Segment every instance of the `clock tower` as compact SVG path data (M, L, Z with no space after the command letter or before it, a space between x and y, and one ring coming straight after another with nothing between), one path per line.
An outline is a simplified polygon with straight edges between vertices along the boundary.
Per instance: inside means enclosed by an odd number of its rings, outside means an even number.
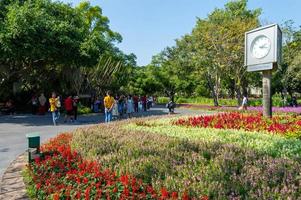
M271 87L271 82L272 70L276 68L281 61L282 43L282 32L277 24L272 24L267 26L266 26L255 29L245 33L245 64L248 72L261 71L263 75L263 112L264 116L271 117L272 115L272 110Z

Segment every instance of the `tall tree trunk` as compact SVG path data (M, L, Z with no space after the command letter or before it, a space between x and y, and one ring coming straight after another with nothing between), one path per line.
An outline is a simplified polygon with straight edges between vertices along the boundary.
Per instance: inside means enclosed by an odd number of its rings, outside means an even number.
M218 102L218 98L216 92L216 91L212 82L211 78L209 74L207 74L206 77L208 86L211 92L211 94L213 98L214 102L214 106L219 106Z
M239 86L236 86L236 92L237 102L238 106L240 106L242 102L242 96L241 91Z

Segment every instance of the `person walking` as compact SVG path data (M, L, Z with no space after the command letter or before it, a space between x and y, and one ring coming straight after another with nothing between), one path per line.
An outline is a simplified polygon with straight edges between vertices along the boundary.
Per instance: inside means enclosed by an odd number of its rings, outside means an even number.
M52 114L53 125L55 126L57 125L57 121L59 118L59 113L58 108L60 105L59 97L58 99L55 92L53 92L51 98L49 100L50 107L50 111Z
M115 102L114 98L112 96L110 91L109 90L106 94L108 95L104 98L105 116L105 122L107 123L111 121L112 119L112 112Z
M71 95L70 95L65 99L64 104L64 105L66 112L65 118L64 122L66 123L69 119L72 123L73 121L73 100Z
M99 108L101 103L100 98L96 97L98 98L95 98L94 104L93 107L93 111L94 113L98 113L99 112Z
M113 120L117 120L119 117L118 106L117 99L114 99L115 102L114 103L112 111L112 118Z
M166 104L166 108L168 108L169 112L169 114L174 114L174 110L176 106L176 105L173 100L173 98L170 98L170 101Z
M139 111L139 97L136 95L134 95L133 98L134 107L134 111L137 112Z
M144 113L145 112L147 111L147 99L145 95L141 97L141 101Z
M78 120L77 119L78 113L78 111L79 97L77 96L76 95L73 99L73 107L74 121Z
M46 109L46 100L47 102L46 98L42 92L41 94L38 100L39 100L39 114L41 115L45 115Z
M244 95L243 98L241 108L240 106L239 110L247 110L247 105L248 107L247 103L248 105L248 100L247 96Z
M134 112L134 105L133 100L131 95L129 95L127 99L126 106L127 104L127 113L129 118L131 118Z
M32 115L36 115L37 114L39 105L38 106L38 102L39 104L38 99L36 95L33 95L31 99L32 111Z
M118 110L120 117L121 118L122 118L124 111L124 97L125 96L121 95L118 100Z
M5 104L5 105L4 109L0 110L4 113L10 115L14 115L15 113L15 106L12 99L9 99Z

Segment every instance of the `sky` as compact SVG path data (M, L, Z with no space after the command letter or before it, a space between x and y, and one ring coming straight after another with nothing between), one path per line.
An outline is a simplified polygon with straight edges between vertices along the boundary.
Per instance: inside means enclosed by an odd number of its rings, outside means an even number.
M153 55L160 53L165 47L174 45L176 39L190 32L195 25L197 17L204 18L216 8L222 8L229 0L90 0L92 5L99 5L103 10L103 14L110 19L110 26L112 30L118 32L122 35L123 39L122 43L116 45L127 54L134 53L137 57L137 64L141 66L149 64ZM296 28L301 25L301 0L249 0L248 5L249 9L262 8L261 21L266 24L271 23L276 23L280 24L287 20L294 20ZM75 6L81 1L79 0L60 0L69 3Z

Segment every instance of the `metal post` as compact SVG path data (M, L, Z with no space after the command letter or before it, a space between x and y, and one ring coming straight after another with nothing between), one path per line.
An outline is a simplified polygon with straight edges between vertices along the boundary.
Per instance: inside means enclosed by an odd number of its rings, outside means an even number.
M272 71L270 70L264 70L263 73L263 78L262 82L263 86L263 116L271 118L272 116L272 106L271 89L271 83Z

